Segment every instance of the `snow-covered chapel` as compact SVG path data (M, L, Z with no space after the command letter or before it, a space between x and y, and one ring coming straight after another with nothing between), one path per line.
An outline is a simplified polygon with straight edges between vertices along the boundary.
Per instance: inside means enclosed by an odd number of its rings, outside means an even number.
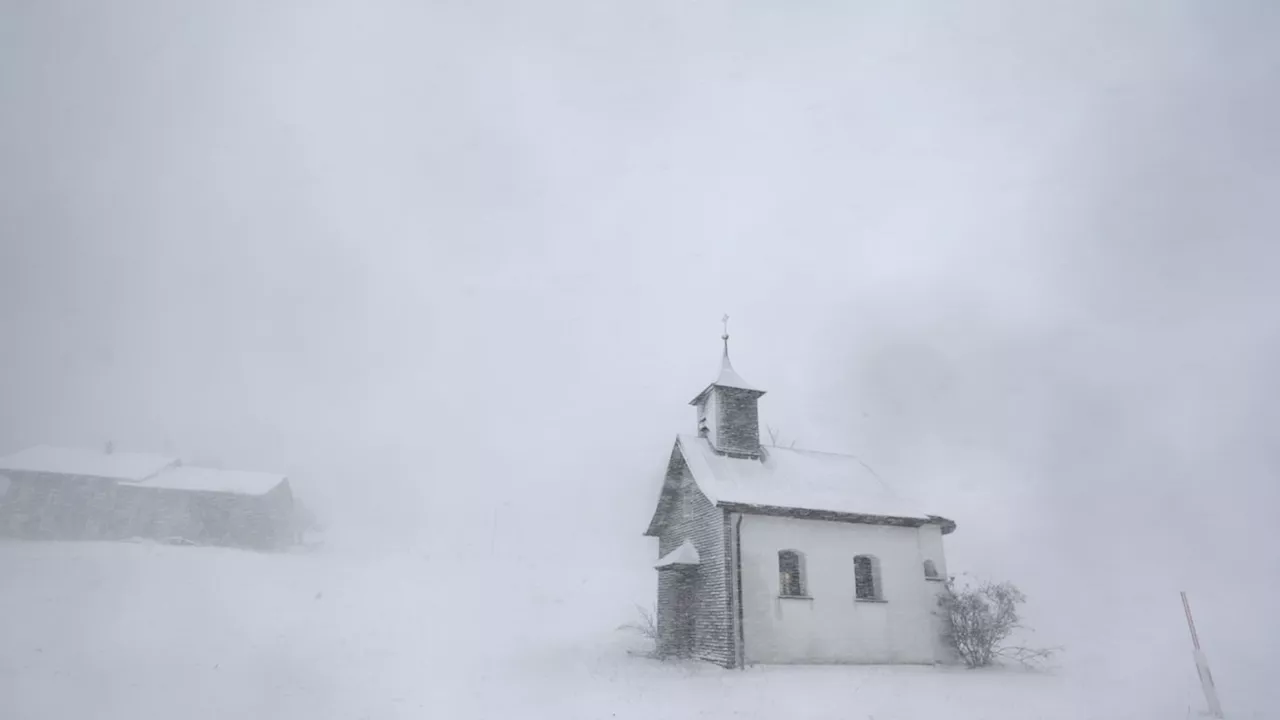
M854 456L764 445L760 441L758 401L765 393L745 381L729 362L727 329L719 375L689 403L696 408L696 432L676 436L659 499L646 534L659 539L657 624L659 653L700 658L731 668L758 663L861 663L928 664L951 661L937 599L947 576L942 537L956 530L955 522L923 511L900 499L881 478Z

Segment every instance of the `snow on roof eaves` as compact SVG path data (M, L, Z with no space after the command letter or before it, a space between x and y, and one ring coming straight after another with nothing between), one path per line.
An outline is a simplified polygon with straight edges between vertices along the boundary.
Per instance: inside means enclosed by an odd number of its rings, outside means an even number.
M187 466L178 466L166 470L138 484L139 487L179 490L197 492L213 492L255 496L266 494L286 480L286 476L270 473L226 470Z
M689 469L701 492L714 504L744 506L900 519L922 522L935 522L936 517L897 497L884 481L854 456L782 448L766 447L763 460L733 458L715 453L707 439L689 435L679 435L678 442Z
M109 453L41 445L26 449L0 459L0 472L6 470L18 472L38 472L109 479L131 482L142 481L179 462L177 459L141 453L115 452Z
M653 567L660 569L661 568L676 566L695 566L700 564L700 558L695 546L689 540L685 540L681 545L671 552L663 556Z

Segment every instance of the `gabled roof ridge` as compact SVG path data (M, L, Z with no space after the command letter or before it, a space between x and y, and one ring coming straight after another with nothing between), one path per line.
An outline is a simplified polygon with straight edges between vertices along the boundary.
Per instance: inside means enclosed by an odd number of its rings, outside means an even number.
M671 448L671 452L662 472L662 483L659 489L657 502L645 535L653 536L658 528L662 515L664 504L668 498L668 482L671 471L678 458L687 465L686 453L681 448L681 435L677 434Z
M92 477L128 482L137 482L153 477L164 470L180 463L180 459L167 455L130 451L96 451L81 447L64 446L41 443L23 449L0 458L0 470L14 472L29 472Z
M163 469L151 477L134 484L141 487L154 488L168 488L194 491L223 492L245 495L262 495L289 481L287 474L275 472L175 465Z
M834 451L820 450L804 447L792 447L763 443L760 445L765 448L813 454L829 455L834 456L853 459L860 459L852 453Z

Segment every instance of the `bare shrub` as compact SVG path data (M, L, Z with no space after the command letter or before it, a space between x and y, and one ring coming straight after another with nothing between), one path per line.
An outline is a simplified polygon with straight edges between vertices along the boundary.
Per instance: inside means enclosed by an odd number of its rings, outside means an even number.
M970 668L985 667L1002 660L1012 661L1028 667L1038 667L1054 655L1058 648L1035 648L1011 644L1010 639L1020 631L1029 630L1020 624L1019 607L1027 601L1025 595L1013 583L984 581L958 586L952 577L947 583L945 593L941 594L939 602L949 621L948 640L960 659Z
M638 618L631 622L620 625L617 629L621 631L630 631L638 634L654 645L645 655L656 656L657 650L658 631L656 617L656 607L652 610L636 605Z
M766 431L770 438L770 444L775 447L784 447L784 441L781 431L771 426L766 426ZM785 447L792 449L794 449L797 443L797 441L793 439Z
M656 620L656 607L653 611L640 606L636 606L638 616L637 620L619 626L617 630L625 630L635 632L648 639L656 642L658 635Z

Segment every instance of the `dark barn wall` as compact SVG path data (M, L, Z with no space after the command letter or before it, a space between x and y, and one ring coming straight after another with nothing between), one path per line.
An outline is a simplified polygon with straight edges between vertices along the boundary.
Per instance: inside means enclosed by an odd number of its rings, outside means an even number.
M152 489L144 499L145 517L148 524L144 536L160 539L181 538L200 544L249 548L261 550L283 549L292 542L291 525L292 499L274 490L262 496L254 496L215 492L195 492L170 489Z
M8 490L0 500L0 535L30 539L97 539L103 531L103 519L114 502L115 482L107 479L39 473L6 471L5 475L10 481Z
M283 549L293 542L293 499L287 481L263 496L156 488L119 483L112 480L42 473L5 473L11 482L0 502L0 536L37 540L123 540L137 537L165 541L176 537L195 543L267 550Z

